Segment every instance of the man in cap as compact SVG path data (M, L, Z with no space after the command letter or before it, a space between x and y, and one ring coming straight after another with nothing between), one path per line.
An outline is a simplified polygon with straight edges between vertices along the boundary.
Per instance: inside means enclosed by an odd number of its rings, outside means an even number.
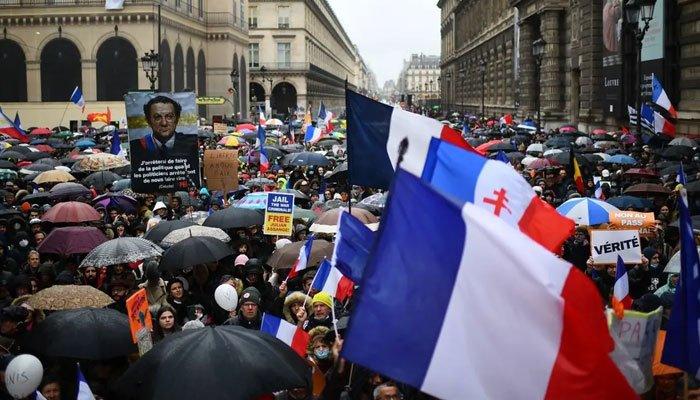
M244 289L239 300L239 311L237 316L231 318L224 323L224 325L240 326L248 329L259 330L261 325L262 315L260 308L261 299L260 292L254 287L249 287Z

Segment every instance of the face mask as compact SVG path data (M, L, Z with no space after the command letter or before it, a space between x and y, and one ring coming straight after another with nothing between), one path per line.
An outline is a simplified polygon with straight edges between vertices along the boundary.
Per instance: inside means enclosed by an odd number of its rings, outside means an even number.
M330 350L327 348L322 348L314 350L314 353L317 358L321 360L324 360L328 358L330 353Z
M29 242L27 241L29 240L23 239L19 241L19 246L24 247L28 246Z

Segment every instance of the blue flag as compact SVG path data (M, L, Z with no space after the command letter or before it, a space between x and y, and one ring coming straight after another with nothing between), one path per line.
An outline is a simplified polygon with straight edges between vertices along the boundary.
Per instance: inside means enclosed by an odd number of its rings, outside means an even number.
M470 129L469 122L466 118L463 122L462 133L463 136L467 136L470 132Z
M682 162L681 162L678 168L678 174L677 172L676 182L680 184L685 185L687 184L687 179L683 169L683 165Z
M359 283L362 277L369 253L375 237L375 233L368 228L358 219L347 212L342 212L338 224L338 231L336 235L334 252L332 257L331 264L352 280Z
M506 154L503 150L499 150L495 158L495 159L503 162L507 164L510 164L510 160L508 158Z
M265 149L266 133L265 129L261 124L258 127L257 137L260 143L260 147L259 151L260 155L259 159L261 172L265 173L269 168L269 161L267 153Z
M667 326L667 333L661 361L666 364L674 366L687 372L696 378L700 378L700 301L699 297L700 291L700 262L694 237L690 215L687 203L687 194L683 188L678 202L680 215L679 219L681 263L680 279L676 291L672 310L669 322Z
M120 136L117 130L115 130L112 134L110 153L115 155L119 155L122 151L121 147L121 143Z

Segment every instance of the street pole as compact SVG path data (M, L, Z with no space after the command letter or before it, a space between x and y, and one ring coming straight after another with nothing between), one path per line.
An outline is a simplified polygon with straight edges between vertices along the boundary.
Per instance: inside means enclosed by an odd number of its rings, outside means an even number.
M481 86L481 120L483 121L485 118L485 73L486 72L482 71L481 76L481 81L482 85Z
M636 130L637 142L641 144L642 138L641 122L642 118L641 114L642 104L642 85L643 81L642 66L642 59L641 55L642 51L642 45L643 35L637 35L636 40L637 38L637 66L636 70L637 88L637 99L636 103L637 123Z
M158 71L160 72L162 67L162 63L161 38L161 4L159 3L157 7L157 37L158 43L157 45L159 57L158 62ZM162 85L160 78L160 73L158 76L158 86L159 92ZM152 87L152 90L155 90L155 87Z
M541 58L537 56L536 60L537 66L537 76L536 80L537 86L536 94L537 116L537 132L541 132L541 98L540 100L541 94L541 81L540 83L541 77Z

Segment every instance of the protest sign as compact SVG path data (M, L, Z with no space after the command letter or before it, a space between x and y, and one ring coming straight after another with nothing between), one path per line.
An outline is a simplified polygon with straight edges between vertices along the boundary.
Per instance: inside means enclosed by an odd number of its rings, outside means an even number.
M193 92L171 93L131 92L124 96L128 122L129 154L132 169L131 180L132 189L139 193L172 192L200 186L197 128L197 115Z
M228 127L226 124L222 123L213 123L213 130L215 134L224 135L227 133L228 133Z
M268 195L263 228L263 233L267 235L273 235L288 236L292 235L293 225L294 194L269 192Z
M626 310L622 319L618 319L611 310L607 310L608 322L611 335L615 341L616 345L622 345L626 351L638 364L640 369L644 375L646 384L644 392L649 390L654 382L652 371L652 366L653 356L661 323L662 307L659 308L649 313L643 313L634 311Z
M641 244L638 230L590 230L591 242L591 256L594 264L615 264L619 255L625 263L641 263Z
M225 192L231 191L238 188L238 152L235 150L205 150L203 159L204 169L204 174L209 190L217 190Z
M137 344L141 355L148 351L152 346L152 342L150 334L153 328L147 297L146 290L142 288L127 299L126 304L132 338L133 342Z
M655 223L655 218L654 213L646 213L630 211L622 211L618 212L610 212L610 229L618 230L619 229L638 229L641 237L647 238L656 236Z

